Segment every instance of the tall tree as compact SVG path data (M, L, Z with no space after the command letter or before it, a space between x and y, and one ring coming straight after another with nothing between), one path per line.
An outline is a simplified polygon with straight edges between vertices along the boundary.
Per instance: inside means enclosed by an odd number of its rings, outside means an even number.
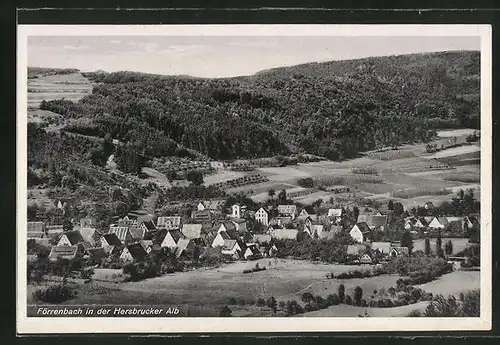
M413 239L411 234L410 231L406 230L403 234L400 243L401 247L407 247L409 252L410 258L412 253L413 247Z
M431 254L431 247L429 238L425 238L425 243L424 252L426 256L430 256Z

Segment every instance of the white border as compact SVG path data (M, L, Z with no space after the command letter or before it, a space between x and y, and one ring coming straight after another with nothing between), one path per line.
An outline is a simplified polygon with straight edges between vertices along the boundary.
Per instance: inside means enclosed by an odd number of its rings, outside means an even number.
M261 332L398 331L443 331L490 330L492 314L491 279L492 241L491 230L492 201L491 190L492 173L491 169L492 129L492 46L490 25L456 25L153 25L18 25L17 76L17 252L17 330L19 334L47 333L159 333L222 332ZM201 35L222 36L481 36L481 232L481 318L324 318L163 318L159 319L123 318L26 318L26 249L27 158L27 36L48 36L92 36L96 35L117 36L131 35L138 36L197 36Z

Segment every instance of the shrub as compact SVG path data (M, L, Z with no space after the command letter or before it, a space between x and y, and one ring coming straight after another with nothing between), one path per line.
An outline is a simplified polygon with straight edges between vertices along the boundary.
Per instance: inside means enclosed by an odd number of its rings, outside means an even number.
M54 285L44 289L38 290L34 292L34 298L39 301L50 303L61 303L69 300L73 298L77 295L77 292L72 289L64 284L57 284L59 285Z
M91 278L95 273L95 272L93 267L89 267L87 268L82 268L80 275L82 279L91 279Z
M345 302L345 286L342 284L340 284L338 290L338 296L341 304Z
M331 306L340 304L340 300L337 294L331 294L327 296L327 304Z
M421 311L417 309L413 310L408 314L408 317L421 317L422 315Z
M345 302L346 304L351 305L353 304L351 296L347 295L345 297Z
M304 303L308 303L314 300L314 296L309 292L305 292L304 294L303 292L302 299L301 299Z
M463 316L470 317L479 317L480 315L480 291L478 290L468 291L464 296L464 298L462 304L462 312Z
M237 303L237 302L236 298L232 297L228 299L228 304L231 305L236 305Z
M231 317L232 315L232 311L228 306L224 305L220 310L219 312L219 316L222 317Z
M360 305L363 293L362 287L356 286L354 290L353 301L354 301L354 305L358 306Z
M264 307L266 304L266 302L264 298L258 298L257 301L256 305L260 307Z

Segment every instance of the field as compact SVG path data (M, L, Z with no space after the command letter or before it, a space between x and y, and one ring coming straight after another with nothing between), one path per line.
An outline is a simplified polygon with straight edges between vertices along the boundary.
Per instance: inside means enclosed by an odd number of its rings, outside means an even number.
M424 290L435 295L440 294L446 297L450 295L458 296L460 293L464 293L471 290L480 289L480 271L457 271L442 276L434 281L418 286Z
M480 171L479 167L480 147L476 144L467 145L446 149L433 154L428 154L424 144L405 144L396 150L386 149L382 151L367 151L364 156L350 160L340 162L324 161L305 163L284 167L258 168L254 171L262 174L268 178L269 182L243 186L226 190L230 193L246 192L255 201L263 202L268 199L268 190L272 188L276 191L283 189L290 191L298 187L297 181L302 178L309 177L313 178L318 186L344 185L350 189L350 193L337 194L310 188L310 193L293 197L295 201L308 205L319 199L326 201L333 197L334 202L348 198L361 197L386 203L390 200L401 202L405 207L415 207L429 201L438 204L451 198L451 194L461 189L473 188L478 196ZM472 128L439 132L441 138L435 142L449 142L451 136L456 136L459 143L465 141L465 136L473 132ZM218 182L243 173L237 173L223 170L204 179L207 184ZM362 167L372 169L378 173L374 175L353 174L353 168Z
M366 317L406 317L411 311L416 310L424 311L428 304L429 303L424 301L414 304L389 308L380 308L360 307L343 304L332 306L322 310L314 311L303 314L297 315L299 317L360 317L358 316Z
M76 101L88 94L90 94L93 86L88 79L83 77L80 73L73 73L75 74L55 75L45 76L28 80L28 108L37 108L42 100L51 100L64 98L68 100Z
M463 250L467 247L468 243L468 238L442 238L442 244L443 248L446 243L447 243L450 239L453 245L453 255ZM413 242L414 246L413 251L417 251L419 250L424 251L425 249L425 240L423 239L418 239ZM431 249L434 253L436 250L436 239L431 239L429 240L431 247Z

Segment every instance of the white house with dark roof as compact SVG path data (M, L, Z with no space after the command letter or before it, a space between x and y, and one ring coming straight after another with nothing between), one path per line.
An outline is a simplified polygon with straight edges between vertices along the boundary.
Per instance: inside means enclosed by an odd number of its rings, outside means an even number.
M75 230L71 231L69 231L65 232L59 240L57 244L57 246L71 246L76 245L82 242L84 242L84 240L82 236L79 231Z
M370 232L370 228L368 226L365 222L361 222L354 225L350 231L350 235L356 242L361 243L366 242L369 237Z
M268 211L261 207L255 213L255 220L259 222L265 226L268 226L269 224L269 215Z
M181 216L162 216L157 218L157 227L160 229L164 229L168 230L175 229L180 229L182 223L182 219Z
M242 208L239 204L235 204L231 206L231 215L229 215L233 218L241 218L242 216Z
M185 238L181 231L179 230L172 230L168 231L163 240L161 244L161 247L165 248L176 248L178 244L179 240Z
M188 239L199 239L201 238L202 230L202 224L183 224L182 226L182 230L181 230L184 236Z

